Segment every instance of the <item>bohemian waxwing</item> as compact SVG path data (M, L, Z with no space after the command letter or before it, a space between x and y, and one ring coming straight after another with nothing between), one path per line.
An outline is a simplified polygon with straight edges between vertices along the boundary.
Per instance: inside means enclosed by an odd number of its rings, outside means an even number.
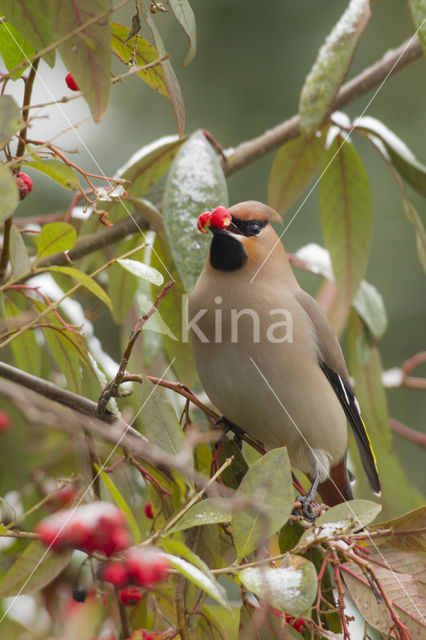
M313 485L304 501L303 510L307 517L312 517L312 505L317 489L325 503L331 506L353 498L346 462L347 450L347 419L353 429L362 464L372 490L379 494L380 486L374 453L351 383L339 343L325 315L317 302L299 287L284 249L270 222L280 220L279 214L267 206L253 200L235 205L228 210L222 207L200 216L198 228L206 233L209 228L213 235L209 256L188 301L188 322L194 358L200 379L209 398L226 420L263 444L265 449L286 446L291 464L309 477Z

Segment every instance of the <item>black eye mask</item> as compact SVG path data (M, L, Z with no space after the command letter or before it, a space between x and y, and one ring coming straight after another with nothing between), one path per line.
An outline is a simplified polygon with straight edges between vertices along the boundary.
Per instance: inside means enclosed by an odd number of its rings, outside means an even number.
M233 224L240 230L241 234L247 237L255 236L259 235L263 228L266 226L267 222L254 219L252 220L242 220L238 219L233 216L232 219Z

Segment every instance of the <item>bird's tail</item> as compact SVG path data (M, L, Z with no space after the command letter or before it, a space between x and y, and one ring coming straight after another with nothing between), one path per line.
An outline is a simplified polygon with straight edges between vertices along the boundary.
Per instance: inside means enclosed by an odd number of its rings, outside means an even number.
M354 498L350 484L349 475L346 464L346 455L342 461L331 469L329 478L318 485L318 491L324 503L330 507Z

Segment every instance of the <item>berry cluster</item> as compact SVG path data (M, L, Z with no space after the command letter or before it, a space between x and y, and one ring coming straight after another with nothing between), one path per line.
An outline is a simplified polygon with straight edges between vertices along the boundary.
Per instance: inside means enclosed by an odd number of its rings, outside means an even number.
M69 510L61 510L49 516L38 524L35 530L39 535L42 542L57 552L67 548L77 548L87 552L102 551L108 556L130 547L131 541L126 526L125 516L114 504L99 501L94 503L88 504Z
M229 211L223 206L218 206L212 211L205 212L200 215L198 219L197 226L199 230L203 233L207 233L210 226L220 229L224 229L230 225L232 221L232 217Z
M120 560L109 562L104 566L101 572L101 577L104 581L112 584L116 587L120 589L120 598L123 604L131 606L137 603L142 597L141 588L149 588L160 582L167 576L169 568L169 563L165 555L163 554L154 547L148 547L144 548L134 548L127 550Z

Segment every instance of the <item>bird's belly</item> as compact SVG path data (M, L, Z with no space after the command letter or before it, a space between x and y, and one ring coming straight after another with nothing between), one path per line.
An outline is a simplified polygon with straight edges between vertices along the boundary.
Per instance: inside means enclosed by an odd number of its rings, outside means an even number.
M194 355L202 384L212 402L223 415L250 435L264 444L266 449L287 446L292 464L308 475L314 475L313 452L325 452L324 458L333 465L342 459L346 450L347 442L346 418L338 400L333 394L332 401L324 402L324 394L329 395L331 388L317 362L312 362L304 371L297 367L291 368L291 360L297 356L292 345L252 345L249 351L241 350L238 344L194 344Z

